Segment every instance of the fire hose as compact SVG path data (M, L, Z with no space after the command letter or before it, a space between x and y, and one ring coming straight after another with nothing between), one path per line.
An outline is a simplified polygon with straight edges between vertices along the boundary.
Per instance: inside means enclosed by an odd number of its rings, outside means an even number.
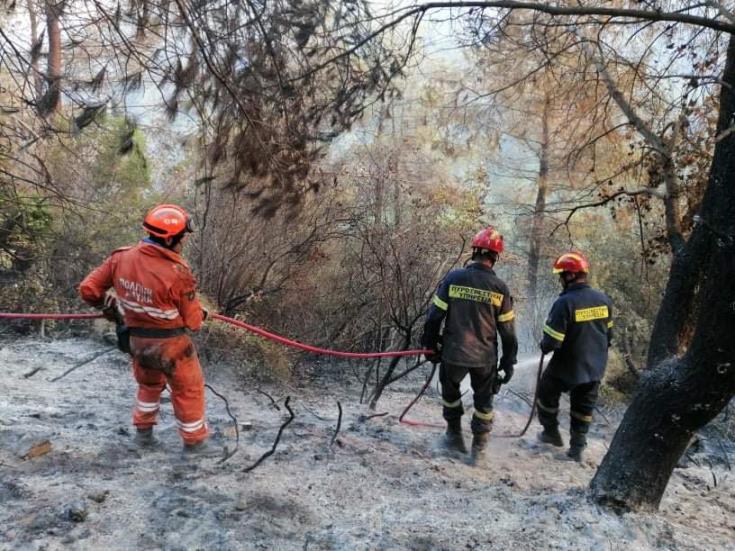
M271 332L251 324L220 314L214 313L210 317L227 324L244 329L261 337L283 345L316 354L355 359L368 359L417 356L421 355L432 354L434 350L424 349L417 349L382 352L353 352L341 351L313 346ZM0 312L0 319L62 320L93 319L103 318L103 314L93 313L61 314L42 313L12 313ZM420 398L428 387L434 373L436 365L413 401L408 405L400 415L399 422L411 426L440 427L435 424L418 422L405 419L405 416L410 409ZM530 416L523 430L517 435L500 435L506 437L522 437L532 422L537 398L538 386L543 367L544 354L542 354L537 375L536 387Z

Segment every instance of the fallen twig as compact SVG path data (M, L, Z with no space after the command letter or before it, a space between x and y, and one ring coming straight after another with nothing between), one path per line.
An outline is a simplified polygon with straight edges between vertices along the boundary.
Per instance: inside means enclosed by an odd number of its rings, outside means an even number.
M274 398L264 391L258 388L255 388L256 391L262 394L268 398L271 402L271 406L275 408L276 410L280 411L280 408L277 403L274 399L272 399Z
M600 407L599 406L595 406L595 410L604 420L607 426L611 426L612 425L608 418L606 416L602 411Z
M521 393L517 392L510 388L506 388L506 391L514 395L519 398L532 408L533 404L529 398Z
M217 463L222 463L226 461L230 458L236 453L239 448L239 427L237 418L233 415L230 409L228 401L225 396L219 393L209 384L204 383L206 387L213 393L218 397L224 401L227 413L232 420L234 425L236 437L236 441L235 446L231 452L228 450L225 456Z
M76 364L72 367L67 370L60 375L49 380L49 382L55 382L69 374L79 368L91 362L101 356L118 349L116 346L115 347L111 347L95 354L89 358L81 362Z
M39 371L45 368L41 367L43 366L39 366L24 374L23 377L27 379L28 378L32 377L34 375Z
M390 412L381 412L383 413L378 413L366 416L365 415L361 415L358 419L359 422L365 422L373 418L386 416Z
M284 429L292 422L295 417L294 413L289 404L290 400L290 396L288 396L285 401L284 406L288 411L290 416L280 427L275 440L271 449L263 455L252 465L243 469L243 472L249 472L253 470L263 462L268 457L272 455L275 451L279 442Z
M342 418L343 412L341 404L338 400L337 402L339 413L337 423L337 425L333 436L330 442L330 448L332 447L337 437L341 427Z

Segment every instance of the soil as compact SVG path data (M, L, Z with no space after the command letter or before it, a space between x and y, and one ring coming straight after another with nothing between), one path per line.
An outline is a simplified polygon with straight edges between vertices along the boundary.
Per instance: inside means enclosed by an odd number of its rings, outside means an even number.
M484 466L473 466L443 450L441 408L434 384L407 417L435 426L412 426L398 423L398 416L419 389L427 371L397 383L381 398L375 413L359 403L361 387L348 365L314 363L294 374L290 383L264 384L228 365L204 365L208 383L227 398L241 428L239 450L228 460L183 458L170 403L164 399L155 448L136 447L130 418L135 389L127 357L113 350L52 383L50 379L110 346L96 339L51 340L26 338L0 342L0 549L163 549L167 550L312 549L517 549L735 549L735 479L728 460L732 442L703 441L674 472L658 514L616 513L589 502L585 491L622 415L622 407L606 407L597 415L584 463L567 461L563 450L536 443L536 423L522 439L503 437L525 425L536 367L534 358L520 362L514 379L496 398L496 424ZM211 447L234 449L235 431L222 400L208 392L208 420L212 430ZM272 447L280 426L290 417L283 403L288 395L295 417L284 430L274 453L250 472L243 471ZM464 396L467 412L472 411L470 391ZM338 401L343 412L337 437ZM383 412L388 415L366 419L369 415Z

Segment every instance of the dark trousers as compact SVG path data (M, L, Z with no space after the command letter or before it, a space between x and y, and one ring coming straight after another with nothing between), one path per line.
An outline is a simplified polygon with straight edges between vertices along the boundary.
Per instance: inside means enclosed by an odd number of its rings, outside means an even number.
M475 407L471 422L471 429L473 433L487 433L492 429L493 413L493 384L496 374L496 366L480 367L469 367L445 363L441 363L439 376L442 387L443 417L447 422L458 421L462 416L464 412L461 398L460 383L469 372Z
M578 385L570 385L544 372L539 387L537 404L539 421L544 427L552 430L558 428L558 420L559 402L562 392L570 392L570 430L572 438L572 442L583 446L586 442L586 436L593 418L592 415L597 402L600 382L591 382Z

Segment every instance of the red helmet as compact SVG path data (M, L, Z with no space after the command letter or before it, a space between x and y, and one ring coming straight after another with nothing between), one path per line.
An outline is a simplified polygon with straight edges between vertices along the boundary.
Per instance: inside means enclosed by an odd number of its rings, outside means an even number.
M162 204L151 209L144 218L143 227L147 232L158 237L165 238L170 238L185 232L193 232L193 227L191 219L187 212L181 207L171 204Z
M553 273L557 274L563 272L571 272L576 273L580 272L589 273L589 263L583 254L577 251L573 251L571 252L565 253L558 257L553 266Z
M504 248L503 239L502 235L492 226L490 226L477 233L473 238L471 246L473 249L477 249L493 251L499 254L503 252Z

